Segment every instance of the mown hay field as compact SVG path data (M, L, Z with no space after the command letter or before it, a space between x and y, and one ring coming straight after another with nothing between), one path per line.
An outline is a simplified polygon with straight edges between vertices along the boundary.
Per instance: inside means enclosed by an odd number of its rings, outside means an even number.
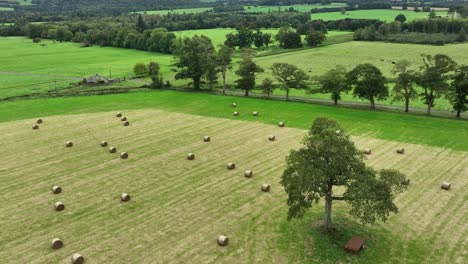
M304 262L330 263L352 261L356 263L466 263L468 242L466 189L468 185L468 152L381 140L364 135L353 138L359 148L371 147L373 151L367 162L378 168L396 168L407 174L411 181L410 189L396 199L401 211L386 223L364 227L346 214L347 206L336 202L333 216L338 232L330 238L317 230L323 215L323 204L316 205L304 219L287 222L286 217L286 196L279 183L285 157L291 148L297 148L306 131L288 127L288 119L284 128L261 123L264 115L271 117L275 114L260 111L259 123L199 116L149 109L122 111L132 124L125 128L113 112L42 117L44 121L39 130L31 130L35 118L0 123L1 142L0 147L5 155L0 162L0 191L3 204L0 208L1 235L0 239L2 263L69 263L72 254L79 251L86 259L86 263L273 263ZM359 256L349 256L340 249L353 234L366 237L368 248ZM215 243L219 234L230 236L230 245L222 248ZM55 237L61 238L65 246L58 250L50 249L50 241ZM99 145L104 139L117 148L117 153L111 154ZM62 212L53 211L53 203L62 201L66 207ZM125 204L119 201L122 192L131 194L131 200ZM441 181L451 181L451 191L440 190ZM62 186L63 193L54 195L49 189L54 185ZM272 188L270 193L260 192L260 185L267 182ZM122 160L117 156L122 150L130 154L128 159ZM403 156L396 154L395 149L404 145L406 152ZM236 162L236 170L226 170L227 162ZM244 178L245 169L253 170L253 178ZM228 116L234 110L226 103L223 109ZM64 141L73 141L73 148L64 148ZM185 158L190 151L197 157L190 161ZM238 109L244 116L246 108L240 103ZM276 135L276 141L267 141L270 134ZM211 142L202 142L205 135L211 136Z

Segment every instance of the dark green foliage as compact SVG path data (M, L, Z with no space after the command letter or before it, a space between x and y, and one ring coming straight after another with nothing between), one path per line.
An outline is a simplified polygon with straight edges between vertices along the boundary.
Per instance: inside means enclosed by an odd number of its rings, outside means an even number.
M375 100L376 98L380 100L387 98L389 93L388 88L386 85L386 79L378 68L371 64L367 63L363 64L359 64L347 74L348 83L354 87L353 91L354 95L360 98L369 100L371 105L371 109L375 109Z
M404 100L405 102L405 112L409 112L409 104L410 100L416 97L417 93L416 88L415 90L414 84L416 80L416 73L410 69L410 62L406 60L401 60L396 63L392 72L397 76L394 87L393 92L393 98L395 101Z
M405 15L404 14L400 14L395 17L395 21L399 21L399 22L403 23L407 20Z
M265 71L253 61L253 55L251 50L245 49L243 51L242 60L236 73L240 78L235 81L237 85L238 89L245 90L245 96L249 96L249 91L253 89L256 83L256 78L254 74Z
M136 77L143 77L147 75L148 74L148 70L147 66L143 63L138 63L134 65L133 71Z
M453 108L456 112L456 117L460 117L461 112L467 111L468 99L468 66L464 65L460 65L456 70L453 77L453 81L451 85L450 90L447 96L453 106Z
M271 68L272 68L272 73L278 81L282 83L283 85L282 89L286 89L286 100L289 100L289 92L291 88L298 89L307 88L305 81L309 79L309 78L305 72L297 67L297 66L286 63L274 63Z
M226 89L226 75L227 71L230 66L232 59L233 49L227 45L223 45L218 48L217 56L216 54L217 63L220 68L220 73L221 71L223 82L223 94L225 93Z
M308 45L308 46L315 47L321 44L326 38L325 34L324 34L320 31L311 31L313 32L309 32L306 36L306 41Z
M346 77L347 72L345 68L339 65L334 68L329 70L323 75L318 78L318 82L319 82L321 86L320 91L322 93L331 93L331 98L334 102L335 106L341 98L341 93L350 91L352 87L348 84L347 75Z
M394 202L395 195L405 189L404 181L406 180L404 175L394 170L385 170L377 171L365 165L363 156L343 130L335 121L324 118L316 118L308 134L303 141L303 147L298 150L292 150L287 158L287 167L283 173L281 182L288 196L287 202L289 207L288 218L302 217L307 209L322 198L325 198L325 226L327 230L331 230L331 223L332 201L341 200L348 202L351 206L350 214L358 218L364 223L373 223L378 219L385 221L390 213L395 213L399 211ZM333 186L342 186L345 190L342 197L333 195Z
M272 80L269 78L265 78L262 82L261 88L262 88L263 93L267 94L268 97L273 93L274 89L273 84L273 80Z
M160 72L160 66L158 63L154 62L150 62L148 65L148 74L152 80L151 87L152 88L160 89L163 88L163 78L161 73Z
M292 30L291 27L288 26L280 28L275 38L279 43L280 47L287 49L299 48L302 46L300 34L297 33Z

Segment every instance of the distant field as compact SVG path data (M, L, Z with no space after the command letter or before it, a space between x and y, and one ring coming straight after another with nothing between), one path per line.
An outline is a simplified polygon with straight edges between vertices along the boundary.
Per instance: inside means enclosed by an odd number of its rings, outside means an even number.
M165 15L169 13L181 14L186 13L199 13L212 10L212 8L189 8L185 9L179 9L165 10L161 10L143 11L138 13L145 13L151 15L159 14L161 15Z
M4 7L0 7L0 12L3 11L13 11L14 9L15 8Z
M272 6L245 6L244 8L246 12L269 12L282 11L286 11L291 7L300 12L310 12L312 8L313 9L318 8L329 8L340 7L344 7L347 5L344 3L333 3L324 5L318 4L309 4L311 5L303 4L290 5Z
M310 15L313 20L317 20L319 19L327 21L328 20L335 20L348 18L359 19L377 19L388 22L394 21L395 17L399 14L404 14L408 21L423 18L427 18L429 13L427 12L418 12L397 10L389 9L383 10L365 10L347 11L346 14L341 14L341 12L331 12L314 14ZM438 11L436 15L442 16L446 16L448 12L442 11Z

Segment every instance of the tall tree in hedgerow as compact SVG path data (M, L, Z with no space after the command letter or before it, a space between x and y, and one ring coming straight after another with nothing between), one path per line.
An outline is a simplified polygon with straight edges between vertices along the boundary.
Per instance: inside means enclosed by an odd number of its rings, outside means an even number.
M386 78L382 74L380 70L375 66L366 62L365 64L359 64L347 74L348 83L354 87L353 94L360 98L369 100L371 105L371 109L375 109L375 100L377 99L381 100L387 98L389 93L388 88L386 85Z
M397 213L398 209L394 202L395 196L405 190L407 181L404 174L392 169L375 170L365 165L363 154L356 148L354 144L337 122L324 118L316 118L308 134L304 139L302 149L292 150L287 158L287 167L283 173L281 182L288 196L287 203L289 207L288 219L302 217L306 211L323 198L325 202L325 227L329 232L332 228L332 207L333 201L346 201L350 206L349 213L364 223L373 223L378 219L386 221L390 213ZM342 195L337 195L333 187L339 187L343 191Z
M456 117L460 117L462 112L467 111L468 99L468 65L462 65L457 68L455 74L453 77L453 81L451 84L451 88L449 94L447 96L453 107L456 112Z
M270 96L273 92L274 91L273 80L272 80L269 78L265 78L262 82L261 86L263 93L267 94L268 97L270 97Z
M241 77L235 81L237 85L238 89L245 90L245 96L249 96L249 91L255 87L256 81L256 74L264 71L262 67L258 66L253 60L253 54L252 50L248 49L243 49L242 59L240 63L239 68L236 72L236 74Z
M419 72L416 79L417 84L421 86L423 90L420 95L424 102L427 106L427 114L430 115L431 111L435 104L435 100L443 95L447 94L449 87L448 79L450 79L450 75L456 67L456 63L449 57L446 55L438 54L434 55L435 56L422 54L423 61L424 63Z
M309 79L309 78L305 72L294 65L286 63L274 63L271 68L273 74L279 82L283 83L282 89L286 90L286 100L289 100L289 95L290 89L300 89L308 87L305 81Z
M331 93L331 98L334 102L335 106L341 98L341 93L346 92L352 89L347 80L347 72L344 67L339 65L334 68L329 70L323 75L318 78L318 81L321 86L320 91L322 93Z
M395 85L393 91L393 99L396 101L404 100L405 106L405 112L409 112L409 106L410 100L417 96L417 92L415 88L415 84L416 78L415 72L410 69L411 63L407 60L402 60L397 62L396 62L392 73L396 75Z
M223 94L225 94L226 90L226 74L230 64L232 60L233 48L230 47L226 45L221 45L218 50L217 55L217 61L220 68L221 73L223 81Z
M201 86L201 81L211 67L213 62L213 54L215 54L215 50L209 38L205 36L200 36L196 35L191 38L178 39L174 45L173 52L176 59L175 66L180 69L175 76L175 79L192 79L194 89L199 90Z

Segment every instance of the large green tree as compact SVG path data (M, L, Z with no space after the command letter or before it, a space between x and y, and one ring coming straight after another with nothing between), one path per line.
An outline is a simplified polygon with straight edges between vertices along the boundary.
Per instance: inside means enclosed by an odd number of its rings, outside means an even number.
M286 93L286 100L289 100L289 95L290 89L300 89L308 87L305 82L309 78L305 72L294 65L286 63L274 63L271 68L273 74L277 80L283 84L282 89L285 89Z
M218 50L217 55L217 61L220 68L221 73L223 81L223 94L225 94L226 90L226 74L230 64L231 64L232 58L233 50L234 49L229 46L225 45L221 45Z
M319 82L321 86L320 91L322 93L331 93L331 98L334 102L335 106L341 98L341 93L351 90L351 86L349 84L347 80L347 71L343 66L339 65L334 68L328 71L323 75L318 78L318 82Z
M249 96L249 91L255 87L256 81L256 76L255 78L256 73L263 72L263 68L257 65L253 60L253 52L249 49L243 49L242 59L240 63L239 68L236 72L236 74L241 77L235 81L238 88L245 91L245 96Z
M404 100L405 106L405 112L409 112L409 106L410 100L416 97L417 93L416 89L414 85L416 80L416 76L414 71L410 69L411 63L407 60L403 60L396 62L392 73L396 75L395 85L393 91L393 100L398 101Z
M364 64L359 64L347 74L347 78L349 83L354 87L353 91L354 95L360 98L369 100L371 105L371 109L375 109L375 99L387 99L389 93L388 88L386 85L386 79L378 68L371 64L367 63Z
M423 62L417 77L416 82L422 87L423 91L420 95L424 102L427 106L427 114L430 115L431 111L435 104L435 99L440 97L448 92L450 75L456 67L456 63L452 59L446 55L438 54L434 55L430 55L422 54Z
M176 41L173 51L176 59L175 66L179 68L179 72L175 75L175 79L192 79L194 89L199 90L201 86L201 81L211 67L213 62L212 58L215 51L210 39L208 37L195 35L191 38L183 38Z
M457 68L453 80L450 91L447 97L450 101L452 105L454 110L457 112L456 116L460 118L461 112L467 111L468 99L468 65L462 65Z
M407 181L404 174L392 169L388 169L377 171L367 166L364 162L364 157L341 127L335 121L324 118L316 118L308 134L304 139L302 149L292 150L287 158L287 167L283 173L281 182L288 196L287 202L289 206L288 219L302 217L304 213L323 197L325 201L325 228L330 231L332 227L332 207L333 201L346 201L351 207L349 214L358 218L364 223L373 223L378 219L385 221L391 213L397 213L398 209L393 200L397 194L405 189ZM345 191L340 195L334 192L334 186L339 186Z

